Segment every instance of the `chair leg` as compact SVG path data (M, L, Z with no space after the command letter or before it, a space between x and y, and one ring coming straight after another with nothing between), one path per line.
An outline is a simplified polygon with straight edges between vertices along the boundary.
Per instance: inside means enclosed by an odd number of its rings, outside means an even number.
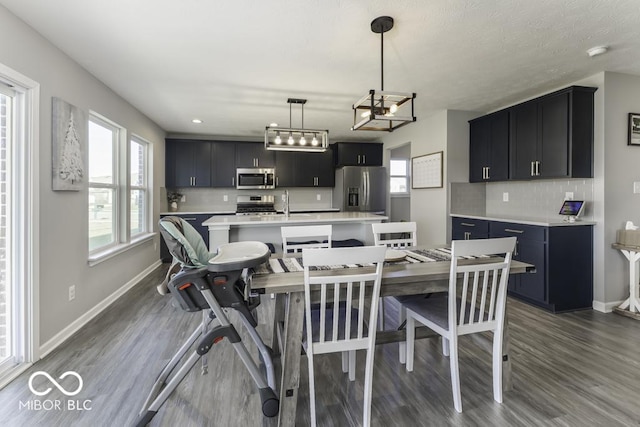
M406 325L406 369L409 373L413 371L414 357L415 331L415 319L410 315L408 315Z
M448 339L443 336L441 336L441 340L442 352L444 356L450 356L450 343Z
M502 331L494 331L493 349L493 353L492 357L493 361L493 386L494 400L497 402L502 403L503 399L502 392L502 345L503 336Z
M450 362L451 378L453 398L454 402L454 406L457 412L462 413L462 408L459 373L458 354L458 343L457 336L453 336L449 340Z
M347 373L349 368L349 364L348 366L349 360L348 353L347 351L343 351L342 354L342 371L343 373Z
M356 355L356 350L352 350L348 352L349 365L348 369L349 375L349 380L351 381L355 381L355 375Z
M314 427L316 426L316 417L315 394L315 385L314 376L313 359L313 355L308 349L307 353L309 374L309 386L310 408L310 416L311 426Z
M375 345L371 348L367 349L365 373L364 395L363 402L363 426L369 427L371 422L371 411L372 389L373 370L374 360Z
M399 345L399 361L402 365L406 363L406 352L407 354L406 346L406 342L400 342ZM398 325L402 325L405 321L407 316L406 315L406 307L400 303L398 321Z

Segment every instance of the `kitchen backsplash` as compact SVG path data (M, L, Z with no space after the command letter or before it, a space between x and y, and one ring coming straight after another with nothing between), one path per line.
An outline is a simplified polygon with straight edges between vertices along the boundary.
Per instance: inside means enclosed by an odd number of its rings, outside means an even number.
M178 203L178 211L189 212L235 212L237 195L267 195L271 194L275 196L275 210L282 210L282 195L285 189L269 190L246 190L201 188L182 188L174 190L185 196L186 201ZM327 209L332 208L332 188L289 188L290 210L304 210ZM161 190L161 211L168 211L166 195L166 188Z
M582 217L588 219L593 219L591 202L593 201L593 179L567 179L561 180L517 181L472 184L468 183L451 183L451 213L475 215L500 216L500 215L515 216L548 218L556 216L567 193L572 191L574 200L586 200L585 210ZM484 192L484 212L482 212L482 196ZM503 201L504 193L508 193L508 201Z

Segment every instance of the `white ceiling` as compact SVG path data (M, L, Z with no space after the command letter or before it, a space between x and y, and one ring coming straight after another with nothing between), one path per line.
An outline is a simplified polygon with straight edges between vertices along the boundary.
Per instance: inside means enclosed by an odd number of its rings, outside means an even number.
M308 99L304 110L305 128L329 128L331 140L381 139L381 133L349 130L353 123L352 104L372 89L380 90L380 36L370 31L370 21L379 15L393 16L396 26L384 36L385 90L416 93L416 115L419 120L438 110L453 109L487 112L602 71L612 71L640 75L640 0L229 0L225 1L203 0L0 0L2 4L170 133L261 138L268 123L289 126L289 97ZM591 59L584 51L596 45L610 45L609 53ZM292 127L300 126L300 109L294 105ZM190 122L196 117L205 121L200 126Z

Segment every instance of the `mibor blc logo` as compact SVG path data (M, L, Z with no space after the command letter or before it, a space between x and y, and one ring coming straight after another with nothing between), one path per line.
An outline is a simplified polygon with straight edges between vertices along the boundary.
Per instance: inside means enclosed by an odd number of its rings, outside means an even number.
M78 381L78 387L73 391L68 391L64 388L53 378L45 371L37 371L30 376L28 384L30 391L35 395L40 396L44 396L50 393L53 388L49 387L43 391L36 390L33 386L33 379L39 376L43 376L47 378L52 384L66 396L74 396L78 394L81 390L83 386L83 381L81 376L77 372L73 371L68 371L62 374L59 378L61 380L69 376L75 377Z
M71 397L78 395L81 391L83 387L83 379L76 371L68 371L59 376L57 380L53 378L50 374L44 371L37 371L30 375L28 383L29 390L36 396L40 397L45 396L52 392L54 387L66 396ZM60 411L64 410L73 411L90 411L92 402L90 399L82 400L74 400L68 399L64 400L54 399L56 400L49 399L41 400L37 398L24 401L19 401L19 409L25 409L31 411ZM77 385L75 389L67 389L60 384L66 377L73 377L76 381L64 381L66 387L72 387L77 380ZM34 386L34 380L41 377L45 377L49 384L38 384L38 387Z

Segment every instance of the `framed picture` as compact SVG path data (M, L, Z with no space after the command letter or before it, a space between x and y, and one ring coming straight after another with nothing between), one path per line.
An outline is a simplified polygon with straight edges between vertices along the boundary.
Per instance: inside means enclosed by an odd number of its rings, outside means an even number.
M86 179L86 167L87 115L85 111L59 98L53 97L52 102L52 190L57 191L80 191Z
M629 116L628 127L628 145L640 145L640 114L636 113L629 113L628 118Z
M412 158L412 172L411 176L412 180L412 189L431 188L443 188L443 151L433 153L415 157Z

